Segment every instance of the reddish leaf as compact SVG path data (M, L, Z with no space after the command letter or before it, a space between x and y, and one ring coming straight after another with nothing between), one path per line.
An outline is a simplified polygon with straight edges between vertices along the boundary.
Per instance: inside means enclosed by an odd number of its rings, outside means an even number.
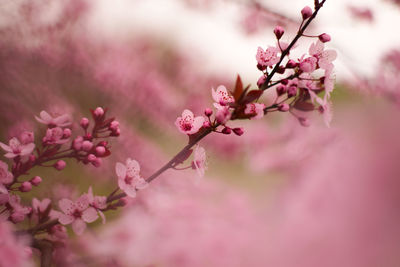
M303 111L311 111L315 109L314 105L313 104L309 102L298 101L296 102L295 103L293 107L296 109Z
M243 92L243 84L239 75L238 74L235 86L233 93L233 96L236 101L238 101L241 96Z
M244 104L250 103L256 100L262 95L264 91L262 90L253 90L251 91L242 99L241 103Z

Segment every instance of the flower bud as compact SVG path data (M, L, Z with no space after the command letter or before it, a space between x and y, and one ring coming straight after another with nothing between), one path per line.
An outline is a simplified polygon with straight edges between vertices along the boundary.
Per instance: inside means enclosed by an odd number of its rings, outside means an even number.
M203 126L204 128L208 128L211 127L211 123L207 120L205 122L204 120Z
M285 67L283 66L279 66L276 72L280 74L283 74L285 71Z
M32 164L33 163L36 161L36 156L32 154L30 155L29 156L29 160Z
M95 150L96 151L96 155L99 156L103 156L106 152L106 150L104 146L97 146Z
M263 75L258 79L257 84L257 85L260 89L264 83L265 83L266 79L265 75Z
M78 151L82 149L83 137L81 136L76 137L73 141L72 146L74 150Z
M55 166L53 167L60 171L64 169L66 166L66 162L62 160L57 161L53 166Z
M303 117L299 117L298 119L301 125L305 127L309 127L310 126L310 122L309 119Z
M100 146L107 147L108 143L107 141L102 141L100 142L99 142L98 146Z
M80 125L83 129L87 129L89 125L89 119L85 117L83 117L80 122Z
M94 167L100 167L102 163L102 159L100 158L96 158L95 160L91 162Z
M289 111L290 107L287 103L283 103L278 106L278 110L282 112L286 112Z
M35 186L37 186L42 182L42 178L40 176L36 176L34 177L30 180L30 183Z
M235 134L239 136L243 135L244 133L244 128L240 127L241 128L234 128L232 129Z
M208 108L207 107L204 111L204 114L208 117L210 117L213 113L212 109Z
M96 119L97 119L101 118L104 114L104 112L103 108L99 107L98 107L94 110L93 114Z
M287 92L287 87L281 84L277 86L276 89L277 95L280 96Z
M23 192L27 192L31 191L32 187L32 184L28 181L24 181L26 182L23 182L19 188L20 191Z
M312 9L308 6L304 7L301 11L301 12L303 20L305 20L312 16Z
M318 37L321 42L325 43L330 41L331 39L330 35L325 33L322 34L318 36Z
M119 126L119 122L114 120L114 121L111 122L109 128L110 130L115 131L117 130Z
M294 60L291 59L287 62L286 67L287 68L294 68L298 65L297 64Z
M274 33L278 40L282 37L284 33L284 29L280 26L276 26L274 30Z
M93 143L90 141L86 141L88 140L82 142L82 149L87 152L91 150L93 146Z
M90 154L87 156L87 160L91 162L95 161L97 158L94 154Z
M71 130L72 129L66 128L63 130L63 139L66 139L70 137L72 133Z
M297 95L297 87L295 86L289 86L288 91L287 89L287 94L289 98L290 98Z
M117 137L120 136L120 130L118 127L116 130L111 132L110 135L111 136Z
M221 131L223 134L227 134L227 135L231 134L232 131L231 128L227 127L223 127L225 128Z

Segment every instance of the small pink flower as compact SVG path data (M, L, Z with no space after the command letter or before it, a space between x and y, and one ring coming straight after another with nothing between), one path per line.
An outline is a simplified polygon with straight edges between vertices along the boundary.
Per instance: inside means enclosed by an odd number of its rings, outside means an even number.
M321 114L322 114L325 125L329 128L333 117L332 108L332 103L326 99L328 98L324 96L324 100L318 99L317 100L317 101L320 105L318 109Z
M259 119L263 117L264 116L264 112L265 104L261 103L248 103L250 104L246 104L246 107L244 113L250 115L255 115L249 119Z
M307 57L309 58L301 59L300 62L299 67L303 72L310 73L314 71L316 69L317 65L317 61L318 61L316 57Z
M9 204L12 208L12 212L11 213L10 218L12 222L17 223L22 221L26 218L24 217L31 212L31 208L29 207L22 206L20 203L21 200L19 196L15 195L10 195L9 198Z
M218 123L222 124L224 125L231 117L231 112L230 112L228 107L226 106L219 109L217 111L215 117Z
M258 47L256 58L257 61L260 66L265 67L272 66L279 62L279 58L277 54L280 52L280 49L273 47L269 46L265 51L260 47Z
M4 156L8 158L14 158L18 156L25 156L31 154L35 147L34 143L25 144L21 144L21 142L15 137L11 139L10 138L9 145L3 144L5 143L0 142L0 147L7 152Z
M107 206L107 197L103 196L95 196L94 197L92 188L90 185L88 192L89 205L94 208L95 208L98 213L102 219L102 221L103 225L106 221L105 215L104 214L101 210L106 208Z
M98 215L95 208L89 206L89 197L85 194L80 197L74 202L68 199L64 198L59 201L59 206L63 213L58 213L58 219L61 224L65 225L72 224L72 228L74 232L78 235L82 234L86 228L86 223L91 223L98 219Z
M126 161L126 165L118 162L116 165L116 173L118 177L118 184L121 190L125 192L128 196L132 197L136 197L136 191L146 188L148 184L140 175L140 167L139 163L135 160L128 158Z
M36 198L33 198L32 201L32 211L37 214L42 213L44 213L50 205L51 201L49 198L46 198L41 201Z
M311 44L310 48L309 49L309 54L317 58L319 67L326 70L329 69L333 68L332 60L333 61L336 59L337 55L336 51L332 50L324 50L324 43L318 40L316 43Z
M62 128L58 127L53 127L55 128L49 128L47 129L45 137L43 137L43 143L47 145L59 144L63 144L67 142L68 142L68 138L64 138L64 132Z
M186 109L182 112L182 117L178 117L175 122L175 124L181 133L188 134L188 135L197 133L202 126L204 121L204 117L200 116L194 117L194 115L190 110Z
M35 119L39 122L48 125L49 128L58 127L65 127L71 125L70 118L71 117L67 114L62 115L57 117L53 117L50 115L45 111L41 111L40 113L40 117L35 116Z
M227 105L227 104L235 102L235 100L233 96L228 92L225 86L221 85L219 86L218 86L216 91L212 88L211 93L212 91L212 96L215 102L214 104L215 108L220 109Z
M13 180L13 175L12 173L8 171L8 166L5 162L1 161L0 162L0 185L4 184L8 184L12 182Z
M206 156L205 149L199 145L198 144L194 150L194 158L192 164L192 168L196 170L200 178L204 177L204 174L207 167L206 164Z

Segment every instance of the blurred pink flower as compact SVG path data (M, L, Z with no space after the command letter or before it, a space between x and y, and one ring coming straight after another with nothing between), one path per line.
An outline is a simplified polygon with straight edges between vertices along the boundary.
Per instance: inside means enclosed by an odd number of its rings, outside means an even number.
M117 161L115 169L118 177L118 184L121 190L125 192L128 196L132 197L136 197L136 190L140 190L146 188L148 184L140 175L140 167L139 163L135 160L128 158L126 161L126 165L118 162Z
M204 175L206 167L206 153L204 148L198 145L197 145L195 149L194 150L194 158L192 163L192 167L194 170L195 168L197 172L199 177L202 178Z
M265 104L261 103L248 103L250 104L246 104L246 107L244 113L248 115L252 115L254 116L249 119L259 119L263 117L264 116L264 112Z
M40 117L35 116L35 119L39 122L48 125L49 128L57 127L63 127L71 125L70 118L71 117L67 114L62 115L55 117L53 117L45 111L41 111L40 113Z
M13 180L13 175L12 173L8 171L8 166L5 162L1 161L0 162L0 193L7 193L7 191L4 186L5 185L11 183Z
M256 58L258 65L264 68L270 66L272 66L279 62L279 58L277 54L280 52L280 49L273 47L269 46L265 51L260 47L259 46L257 51Z
M72 224L72 228L74 232L78 235L82 234L86 228L86 223L94 222L98 218L98 214L94 208L89 206L89 197L85 194L80 197L74 202L68 199L61 199L59 202L59 207L63 213L59 212L58 217L59 222L64 225Z
M9 145L3 144L5 143L0 142L0 147L7 152L4 156L8 158L14 158L18 156L22 157L31 154L35 147L34 143L25 144L21 144L19 140L15 137L14 137L9 141Z
M183 133L188 135L197 133L202 126L204 121L204 117L200 116L194 117L194 115L190 110L186 109L182 112L182 117L178 117L175 122L176 127L180 130L179 131Z
M10 217L12 222L17 223L22 221L26 218L24 217L31 212L31 208L30 207L26 207L20 204L21 200L21 199L19 196L15 195L10 195L8 204L10 205L12 209Z
M103 225L106 221L106 219L104 214L101 210L106 208L107 206L107 197L103 196L94 196L93 193L92 187L90 186L87 194L89 201L89 205L96 209L96 210L102 219Z
M333 64L331 62L335 60L337 56L337 52L333 50L324 50L324 43L318 40L316 43L312 43L309 49L309 54L315 57L318 61L318 66L323 69L327 70L329 69L333 69Z

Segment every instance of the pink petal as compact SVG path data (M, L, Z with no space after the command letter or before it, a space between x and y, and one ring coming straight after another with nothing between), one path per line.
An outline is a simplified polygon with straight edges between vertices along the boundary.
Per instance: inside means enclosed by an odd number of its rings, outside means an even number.
M92 203L94 200L93 192L92 190L92 186L90 186L88 190L88 194L87 194L89 202L90 203Z
M0 183L0 193L3 194L7 194L8 192L8 191L4 185Z
M141 190L147 187L148 185L148 183L142 178L140 178L140 180L139 178L135 184L136 189Z
M124 188L121 188L128 196L134 198L132 197L136 197L136 187L132 185L125 185Z
M96 211L93 207L90 207L84 211L82 215L82 219L86 222L89 223L94 222L99 217Z
M47 122L40 118L36 116L34 116L37 121L44 124L47 124Z
M192 113L193 112L187 109L185 109L182 113L182 119L185 119L183 118L188 117L193 118L194 116L194 114Z
M72 224L72 228L75 233L75 234L79 235L83 234L83 233L86 228L86 223L81 219L76 219Z
M132 158L128 158L126 161L127 173L128 175L137 174L140 172L140 164L135 160L130 159Z
M215 90L213 88L211 89L212 95L212 97L215 102L219 102L219 98Z
M88 194L84 194L78 198L75 202L75 206L78 210L82 211L86 210L89 206L89 199L87 195Z
M57 124L57 125L62 127L70 125L71 123L69 122L70 118L68 114L63 114L65 115L62 115L54 119L54 123Z
M11 153L6 153L4 156L7 158L14 158L19 155L9 152Z
M116 171L117 176L122 179L125 179L126 175L126 166L121 163L117 162L116 165L115 169Z
M196 129L196 132L202 127L205 120L204 118L205 117L199 116L195 118L193 124L194 129Z
M37 198L33 198L32 201L32 206L35 211L38 211L40 206L40 202Z
M178 117L175 122L175 124L179 131L185 134L187 133L181 128L181 124L179 123L182 121L182 117Z
M102 223L105 224L106 222L106 218L103 212L99 210L98 212L102 220Z
M0 143L0 147L7 152L12 152L12 151L11 147L1 142Z
M67 225L73 222L75 218L73 216L64 214L63 213L59 213L58 216L58 220L61 224L66 225Z
M30 154L31 154L35 147L35 144L34 143L30 143L30 144L25 145L21 151L20 155L23 156Z
M53 119L47 112L43 110L43 111L40 112L40 115L41 119L47 123L48 123Z
M43 199L39 205L40 205L39 208L40 206L40 211L43 212L47 209L51 202L52 201L48 198L44 198L46 199Z
M73 213L75 208L75 206L73 202L71 200L64 198L65 199L61 199L58 203L59 208L66 214L69 215Z

